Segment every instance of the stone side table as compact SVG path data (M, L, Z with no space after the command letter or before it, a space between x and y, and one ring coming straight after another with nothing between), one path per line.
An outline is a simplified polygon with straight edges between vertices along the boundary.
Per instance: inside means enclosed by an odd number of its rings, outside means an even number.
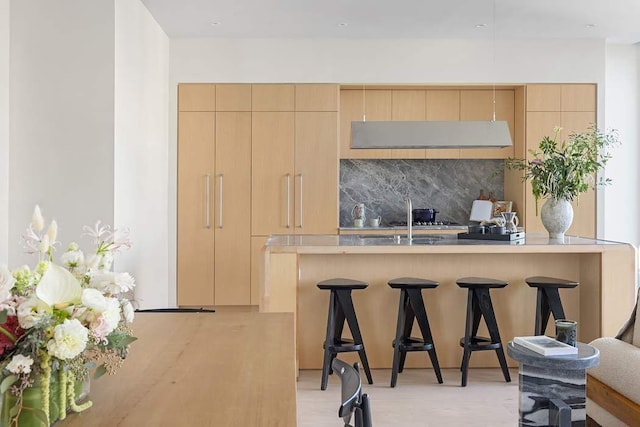
M569 418L571 427L584 426L586 422L586 369L596 366L599 362L599 350L587 344L578 343L578 355L544 356L510 341L507 346L507 352L510 357L519 362L519 404L520 426L559 426L565 424Z

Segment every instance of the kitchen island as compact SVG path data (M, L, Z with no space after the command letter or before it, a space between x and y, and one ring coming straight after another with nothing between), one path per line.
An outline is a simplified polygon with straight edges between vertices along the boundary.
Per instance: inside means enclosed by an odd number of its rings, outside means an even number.
M575 289L561 289L561 294L566 316L578 321L579 341L588 342L600 336L614 335L628 317L634 303L636 279L636 249L630 244L570 236L566 236L562 241L550 240L544 234L527 234L525 239L511 242L480 240L459 240L456 235L415 236L411 243L403 234L399 240L393 235L277 235L269 238L264 249L264 261L261 273L261 312L291 312L295 314L298 364L299 369L321 369L329 294L316 288L316 283L329 278L342 277L369 282L368 289L352 293L371 368L390 368L392 358L391 342L394 338L399 296L398 292L388 287L387 281L395 277L414 276L439 281L440 287L423 292L440 364L444 368L459 367L462 353L458 340L463 336L467 294L455 284L455 279L467 276L485 276L507 281L510 285L491 294L503 342L507 342L515 336L533 335L536 290L526 285L524 278L531 276L553 276L577 281L581 284ZM471 367L498 367L494 352L477 352L471 358ZM407 358L407 367L429 366L425 355L414 355ZM552 320L546 333L554 336ZM487 335L483 322L480 327L480 335ZM351 353L344 356L347 361L356 360Z

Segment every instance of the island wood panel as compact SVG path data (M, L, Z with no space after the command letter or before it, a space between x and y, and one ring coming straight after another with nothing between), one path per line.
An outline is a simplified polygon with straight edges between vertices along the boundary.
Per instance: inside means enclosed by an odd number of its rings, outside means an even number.
M392 116L391 105L391 90L363 90L340 90L340 158L391 158L391 149L351 149L351 121L362 121L366 112L366 120L373 121L390 121Z
M340 90L339 85L333 84L300 84L295 86L295 111L330 111L337 112L339 105L339 94Z
M338 194L339 185L338 180L338 121L337 112L295 112L295 166L294 187L295 201L293 222L296 234L336 234L339 221Z
M216 202L214 215L215 233L215 296L214 300L216 305L249 305L251 301L250 251L251 235L251 112L216 112L215 198Z
M426 100L425 91L421 90L392 90L392 121L424 121L426 118ZM426 156L426 149L392 149L390 157L398 159L424 159Z
M372 366L389 368L392 352L389 341L394 337L398 296L386 284L391 278L405 276L424 277L441 282L437 289L423 292L427 306L441 365L449 367L459 367L461 352L457 342L464 332L466 292L455 285L455 278L466 276L494 277L510 282L506 289L491 291L504 343L517 335L531 335L535 316L535 290L526 285L524 279L529 276L546 275L576 280L581 284L577 288L560 290L567 316L579 322L579 340L588 342L604 334L615 334L633 306L636 278L636 250L630 245L576 245L546 244L543 235L528 235L529 244L522 246L502 245L404 246L391 248L382 246L308 246L288 247L269 246L264 259L266 264L261 311L291 311L297 314L299 368L320 368L322 351L319 345L324 339L328 295L316 288L316 283L331 277L346 277L369 282L369 288L352 293ZM498 366L496 358L487 352L472 356L472 366ZM426 357L416 357L407 358L407 366L428 366ZM554 335L553 326L548 325L547 334ZM486 334L484 323L479 331Z
M250 84L216 84L216 111L251 111L252 88Z
M294 209L294 159L295 117L293 112L254 112L252 114L252 195L251 235L257 235L284 234L293 233Z
M266 236L252 236L251 239L251 305L256 306L261 306L261 295L264 290L261 288L265 282L264 269L265 264L264 259L265 255L264 248L267 238Z
M113 376L106 375L91 384L90 400L94 403L91 408L79 414L70 414L56 425L89 427L106 426L261 426L296 427L296 400L294 326L293 315L289 313L219 313L138 313L132 327L134 334L138 339L131 347L129 355L117 374Z
M460 120L460 90L425 90L426 106L426 121L456 121ZM446 149L432 149L430 148L426 150L426 158L433 159L456 159L460 157L460 149L456 148Z
M399 291L391 289L387 284L390 279L405 276L427 278L440 282L439 288L422 291L425 302L440 364L444 368L457 368L461 361L462 351L458 341L464 335L467 291L455 285L455 278L469 276L493 277L510 282L506 288L490 292L504 344L515 336L533 335L536 291L524 282L525 277L545 274L580 281L580 255L574 254L497 255L489 254L459 254L455 256L440 254L386 255L303 255L300 259L300 280L298 290L297 315L298 332L297 336L299 365L300 369L319 369L322 365L322 346L326 327L329 293L318 289L315 283L330 277L344 277L367 282L370 287L361 291L353 291L352 296L371 368L391 368L393 352L391 342L395 335L399 295ZM573 291L562 289L561 296L567 317L581 322L579 307L582 289ZM475 352L471 358L471 367L499 367L495 352ZM406 367L431 367L427 353L416 353L406 358ZM478 335L489 336L483 320ZM581 341L589 335L587 329L579 328ZM349 355L343 357L351 363L357 360L357 354ZM420 336L419 329L414 326L413 336ZM516 362L509 360L510 366L517 366Z
M494 94L492 90L461 90L460 120L473 121L487 121L492 120L494 108L493 103ZM495 90L495 104L496 120L501 121L507 121L513 143L514 138L514 90ZM480 148L461 149L460 154L461 158L504 158L513 157L514 151L513 145L511 147L479 149Z
M178 84L178 111L215 111L216 105L216 84L185 83L185 84Z
M214 168L215 112L180 112L178 119L178 157L177 222L177 302L179 306L210 306L214 304L214 239L213 216L215 210L214 187L215 183ZM207 195L207 180L209 190Z

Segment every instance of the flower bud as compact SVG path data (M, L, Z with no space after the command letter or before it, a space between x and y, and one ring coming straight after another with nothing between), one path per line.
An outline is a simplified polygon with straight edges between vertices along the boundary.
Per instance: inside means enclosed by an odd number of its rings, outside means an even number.
M58 228L56 220L52 220L47 231L47 235L49 239L49 242L52 243L56 241Z
M36 205L33 212L32 221L31 226L32 224L33 229L37 231L41 231L44 227L44 221L39 205Z
M42 238L39 245L39 249L40 253L44 254L45 253L49 250L50 244L49 238L47 234L45 234Z

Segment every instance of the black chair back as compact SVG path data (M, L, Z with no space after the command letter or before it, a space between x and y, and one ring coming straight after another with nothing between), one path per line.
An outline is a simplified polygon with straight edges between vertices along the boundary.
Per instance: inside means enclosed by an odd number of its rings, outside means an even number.
M332 362L332 369L341 380L342 401L338 412L338 416L343 419L346 427L350 426L350 422L353 414L355 413L355 422L354 427L372 427L369 399L367 394L362 394L362 387L358 362L352 366L339 359L335 358Z

